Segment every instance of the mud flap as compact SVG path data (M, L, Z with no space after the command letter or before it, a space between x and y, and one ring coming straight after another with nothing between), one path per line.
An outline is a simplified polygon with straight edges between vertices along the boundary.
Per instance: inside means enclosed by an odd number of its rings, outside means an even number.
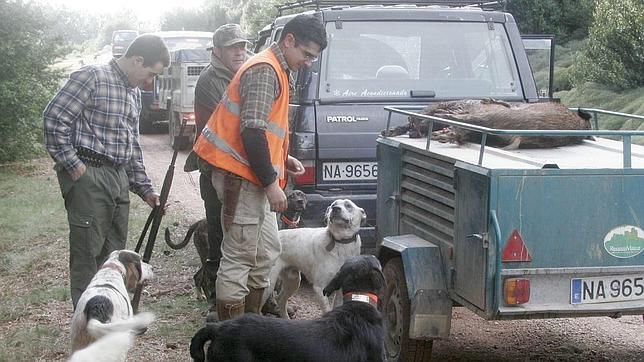
M448 294L445 274L443 270L442 256L439 247L414 235L403 235L401 236L392 236L384 238L382 247L395 251L400 254L403 264L404 272L411 304L409 338L416 339L424 339L447 338L451 327L452 301Z

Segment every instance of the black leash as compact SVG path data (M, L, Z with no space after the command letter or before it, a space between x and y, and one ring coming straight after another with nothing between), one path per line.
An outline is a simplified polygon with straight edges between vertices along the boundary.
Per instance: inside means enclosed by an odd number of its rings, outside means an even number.
M176 160L178 153L178 147L174 149L174 150L171 162L166 173L159 198L159 205L154 207L149 216L144 227L135 249L135 252L139 252L149 227L150 231L144 253L142 257L143 262L148 263L151 257L162 218L163 217L163 213L173 179ZM134 293L132 301L132 306L135 314L137 312L143 286L142 284L139 284ZM179 138L182 137L187 121L183 119L179 134Z

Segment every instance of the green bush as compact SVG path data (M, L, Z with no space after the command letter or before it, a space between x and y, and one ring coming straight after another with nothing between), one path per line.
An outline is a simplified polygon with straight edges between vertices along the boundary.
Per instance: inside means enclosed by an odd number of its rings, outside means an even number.
M640 0L622 0L617 2L609 0L597 0L593 23L591 27L588 42L576 59L572 76L573 84L577 86L589 81L603 84L618 90L636 88L644 85L644 2Z
M591 24L594 0L542 0L538 1L530 0L513 0L507 2L506 10L514 16L521 33L526 34L554 34L559 42L565 42L574 39L583 39L588 33L588 29Z
M0 34L2 38L0 42L0 107L0 138L0 163L28 158L42 151L42 111L57 87L58 72L50 66L62 52L62 40L49 31L54 21L46 16L37 6L10 1L0 1Z

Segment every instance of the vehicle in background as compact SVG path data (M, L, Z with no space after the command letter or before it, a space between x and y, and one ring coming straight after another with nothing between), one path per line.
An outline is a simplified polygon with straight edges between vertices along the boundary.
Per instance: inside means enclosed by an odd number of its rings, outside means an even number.
M167 113L168 121L168 131L170 144L176 149L185 149L192 145L196 131L194 110L195 88L200 73L210 62L210 56L211 52L203 48L194 49L178 49L171 52L171 66L158 76L159 88L159 108ZM186 126L181 136L179 136L182 122L186 120Z
M515 60L515 47L524 52L518 30L507 34L506 27L516 28L514 19L501 13L494 13L476 6L476 1L440 1L445 6L427 6L431 1L401 3L395 6L369 5L367 1L347 1L345 6L335 1L319 0L285 5L278 10L291 10L306 5L318 8L307 13L319 15L325 25L329 43L311 67L292 74L296 81L291 100L292 115L289 119L290 153L302 162L306 170L305 174L291 179L291 186L306 193L309 202L301 222L308 227L320 226L323 222L321 216L334 199L349 198L367 211L367 225L360 230L363 253L374 253L376 246L376 181L379 174L376 153L378 135L386 126L388 114L383 107L390 105L402 105L422 108L432 102L470 98L477 99L486 98L535 102L539 99L528 61L524 56ZM255 52L279 38L286 22L297 14L276 17L271 26L260 30ZM393 127L405 123L408 118L394 113L391 120Z
M168 116L166 104L166 100L161 98L160 94L161 86L161 82L160 77L156 77L154 81L149 88L142 89L142 108L139 126L140 133L149 133L155 124L161 122L168 122ZM160 31L152 34L160 36L165 42L171 52L181 49L206 49L212 45L213 32L185 31ZM161 107L161 102L165 103ZM166 70L166 76L169 70ZM194 88L190 89L194 92Z
M128 47L132 42L139 34L139 32L135 30L115 30L112 35L111 46L112 56L115 58L119 58L124 54Z

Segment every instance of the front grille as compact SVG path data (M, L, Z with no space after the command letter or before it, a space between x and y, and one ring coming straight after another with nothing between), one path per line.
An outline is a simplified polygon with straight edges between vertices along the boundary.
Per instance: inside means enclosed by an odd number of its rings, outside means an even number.
M188 66L187 69L187 75L190 76L196 76L200 75L201 71L206 67L204 66Z
M454 175L454 163L436 157L418 153L413 150L405 150L402 158L403 164L402 168L400 221L402 230L416 234L430 241L452 244L454 236L454 223L455 193L453 185Z

